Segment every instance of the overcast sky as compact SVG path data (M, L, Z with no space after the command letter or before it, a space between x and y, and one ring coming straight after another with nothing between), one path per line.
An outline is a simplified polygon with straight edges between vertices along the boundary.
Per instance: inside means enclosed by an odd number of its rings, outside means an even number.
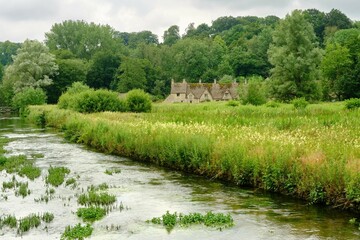
M118 31L125 32L136 32L144 30L149 30L158 35L161 42L163 32L172 25L178 25L182 35L189 23L194 22L196 26L204 22L211 25L211 21L221 16L246 16L250 15L259 16L275 15L281 18L295 9L302 9L315 8L328 13L333 8L338 9L347 15L351 20L360 20L360 0L354 0L183 0L179 1L171 0L0 0L0 41L9 40L15 42L22 42L26 39L33 39L44 40L44 33L49 31L54 23L59 23L65 20L83 20L103 24L108 24Z

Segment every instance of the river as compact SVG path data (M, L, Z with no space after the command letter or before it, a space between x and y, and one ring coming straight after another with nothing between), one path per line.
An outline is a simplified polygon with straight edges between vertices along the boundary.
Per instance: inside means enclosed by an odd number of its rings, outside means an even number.
M11 140L5 147L9 155L42 156L34 162L42 171L42 176L34 181L16 176L20 181L28 181L31 194L24 198L16 196L12 190L2 190L0 198L0 208L2 216L10 214L20 218L35 213L52 212L55 217L53 222L31 230L20 237L14 229L4 228L0 229L0 239L59 239L66 226L82 222L75 214L78 207L77 196L85 191L88 186L107 183L109 187L108 192L115 195L117 199L116 206L123 206L122 210L112 211L101 220L93 223L94 231L90 239L360 239L360 231L348 221L356 215L320 206L310 206L302 201L274 194L259 192L253 189L245 189L225 183L170 170L120 157L103 154L88 150L84 146L65 142L60 134L50 129L42 129L28 124L17 118L4 117L0 119L0 137L5 137ZM234 220L235 225L231 228L220 230L199 225L187 227L175 227L170 233L162 225L146 224L146 220L163 215L167 210L171 212L185 213L196 212L205 213L209 211L216 213L230 213ZM72 170L67 178L77 178L77 187L71 188L64 184L56 188L53 197L48 203L35 201L45 194L46 187L44 179L50 166L63 166ZM0 183L10 180L13 176L4 171L0 172ZM122 172L111 175L105 174L106 169L120 169Z

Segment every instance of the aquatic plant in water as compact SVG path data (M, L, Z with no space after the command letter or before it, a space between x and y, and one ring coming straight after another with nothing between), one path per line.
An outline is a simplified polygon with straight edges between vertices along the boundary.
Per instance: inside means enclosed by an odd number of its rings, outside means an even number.
M84 208L79 208L77 211L77 216L83 219L83 221L92 222L102 219L106 214L106 213L105 209L99 207L95 207L91 206L92 207Z
M64 232L61 236L61 240L65 240L82 239L89 237L90 237L93 231L93 227L89 224L88 224L84 226L79 223L78 224L72 227L73 226L68 226L66 227Z
M100 206L104 206L113 204L116 200L116 196L108 194L109 193L97 193L93 191L90 191L90 192L83 194L81 194L78 198L78 203L81 205L92 206L90 205Z
M156 217L150 220L145 221L148 223L159 224L164 225L169 232L178 224L183 227L187 227L194 224L204 224L205 226L220 229L232 227L234 223L233 219L230 214L228 214L208 212L204 215L200 213L189 213L188 215L180 213L180 214L175 213L171 213L168 211L160 217Z
M56 187L60 185L64 182L65 176L70 173L70 169L69 169L65 167L53 167L51 166L48 171L49 173L47 177L46 178L46 183L50 184Z

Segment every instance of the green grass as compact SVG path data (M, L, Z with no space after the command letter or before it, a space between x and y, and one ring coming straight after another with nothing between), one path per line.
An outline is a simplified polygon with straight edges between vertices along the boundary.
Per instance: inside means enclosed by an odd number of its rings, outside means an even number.
M90 207L86 208L79 208L77 211L77 216L81 218L82 218L83 221L88 222L93 222L102 219L106 214L106 213L105 209L98 207Z
M233 219L230 214L226 215L222 213L218 213L208 212L204 215L200 213L191 213L186 215L181 213L180 214L176 213L171 213L168 211L160 217L156 217L150 220L148 220L145 222L156 224L160 224L164 225L166 229L170 231L177 225L179 225L183 227L187 227L196 224L204 224L204 226L220 229L220 230L226 228L233 227L234 223Z
M44 223L49 223L53 221L54 217L54 214L47 212L45 213L41 216L42 221L46 222Z
M50 184L55 187L57 187L63 183L65 179L65 176L70 173L70 170L68 168L64 167L53 167L51 166L48 171L49 174L48 175L46 178L46 183Z
M69 178L71 179L67 179L65 185L67 186L76 184L76 179L74 178Z
M21 176L25 176L31 180L33 180L37 178L41 175L41 171L40 168L34 166L34 161L31 160L22 155L18 156L12 156L7 158L7 157L0 155L0 171L4 170L8 173L17 173Z
M360 210L360 138L359 110L346 110L344 102L332 103L310 104L300 111L295 109L292 104L276 104L276 107L258 106L227 106L225 102L214 102L201 104L155 104L151 113L116 113L106 112L86 115L59 109L54 106L41 106L31 107L29 119L36 119L38 115L46 114L47 125L63 130L66 138L74 142L82 143L103 152L116 154L143 161L148 161L164 166L229 181L242 186L250 186L274 192L278 192L304 199L311 203L319 203Z
M68 226L66 227L64 232L61 236L61 240L65 240L82 239L90 237L93 231L93 227L89 224L88 224L84 226L79 223L79 224L76 225L72 227L73 226Z

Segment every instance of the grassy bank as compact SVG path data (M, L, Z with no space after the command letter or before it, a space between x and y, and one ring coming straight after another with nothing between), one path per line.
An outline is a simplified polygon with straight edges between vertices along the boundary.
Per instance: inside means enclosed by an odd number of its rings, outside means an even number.
M346 111L342 103L312 105L302 111L294 110L291 105L282 105L276 108L245 106L230 107L223 103L207 103L195 105L155 105L152 113L135 114L127 113L111 113L81 114L66 110L60 110L55 106L43 106L31 107L29 119L34 122L46 124L64 131L65 137L71 141L85 144L104 152L125 156L144 161L149 161L165 166L230 181L239 184L292 195L306 200L312 203L324 203L343 208L348 208L360 211L360 127L359 123L360 111Z

